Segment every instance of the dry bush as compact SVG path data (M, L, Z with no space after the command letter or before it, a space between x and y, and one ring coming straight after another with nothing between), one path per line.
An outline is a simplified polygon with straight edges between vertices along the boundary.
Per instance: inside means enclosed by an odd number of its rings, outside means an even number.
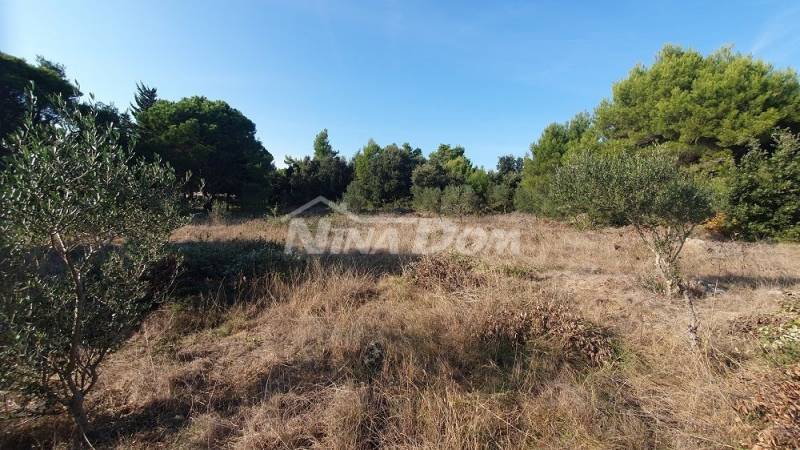
M494 309L482 313L483 317L478 319L479 323L473 333L480 343L490 345L490 352L494 352L501 359L515 356L528 344L545 341L556 346L558 352L567 360L579 361L591 366L599 366L612 359L614 351L609 332L581 318L563 304L559 304L545 300L516 303L499 303Z
M443 254L422 257L399 274L399 259L387 264L386 254L320 259L291 274L248 277L241 301L219 302L212 296L179 306L167 305L152 313L135 336L107 362L97 395L91 399L100 434L93 437L97 447L285 449L290 448L484 449L563 448L737 448L779 419L748 420L737 399L754 404L778 397L765 379L784 392L797 385L764 357L759 330L773 320L755 317L791 317L791 294L800 284L800 248L786 245L738 244L691 240L681 263L686 274L724 288L724 292L698 300L697 307L703 323L705 351L688 354L682 305L646 290L637 282L648 270L648 255L629 230L577 230L557 223L517 214L463 219L474 225L523 229L520 255L482 255L466 257ZM175 232L179 239L213 241L279 239L284 225L251 221L223 226L192 226ZM0 428L0 448L14 448L14 442L53 448L69 435L53 418ZM376 375L364 367L364 348L377 341L384 351L383 365ZM765 376L743 384L753 373ZM774 418L788 406L774 407Z
M800 448L800 364L795 364L779 374L773 373L754 383L758 388L752 397L739 402L738 407L743 414L761 423L763 428L754 436L753 449L793 449Z
M407 276L417 285L424 288L436 288L450 292L479 287L485 284L485 276L476 271L477 266L473 259L466 256L453 253L438 253L440 254L427 255L408 265L404 270Z

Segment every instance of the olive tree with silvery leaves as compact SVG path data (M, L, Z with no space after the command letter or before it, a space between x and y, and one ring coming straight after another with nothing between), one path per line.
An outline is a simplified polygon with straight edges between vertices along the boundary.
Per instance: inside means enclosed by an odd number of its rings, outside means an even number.
M51 123L37 123L32 112L6 145L13 150L0 177L0 268L3 276L0 293L0 390L13 393L20 403L29 402L43 407L62 406L72 415L77 426L76 445L83 445L89 427L85 399L98 380L98 371L103 359L126 339L139 323L144 313L166 294L174 278L177 262L167 251L169 233L186 222L179 193L180 183L172 169L158 162L135 160L131 148L121 145L117 128L97 124L94 102L76 108L56 98L57 120ZM37 100L31 94L31 106Z
M678 258L688 237L696 225L709 218L712 213L710 194L687 173L678 166L675 158L657 148L634 153L602 154L591 152L582 152L555 171L550 188L553 204L565 215L585 214L597 223L630 224L654 256L654 265L663 280L668 297L684 292L690 317L689 333L694 345L698 343L697 322L692 300L688 297L679 271Z

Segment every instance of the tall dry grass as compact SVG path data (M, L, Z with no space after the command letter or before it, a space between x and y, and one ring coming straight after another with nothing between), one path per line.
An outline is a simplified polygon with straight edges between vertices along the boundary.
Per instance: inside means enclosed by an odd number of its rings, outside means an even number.
M704 346L701 352L689 351L683 305L660 295L652 277L650 256L629 230L583 230L522 215L463 219L467 224L521 229L522 248L519 255L487 254L468 257L445 254L428 257L377 255L320 258L288 275L264 274L233 287L245 293L219 301L220 292L205 293L203 302L168 304L150 314L135 337L104 366L101 384L91 400L97 447L168 448L482 449L487 448L739 448L753 445L790 447L798 444L792 422L776 424L776 417L791 409L793 399L765 405L765 399L793 384L782 368L766 357L754 329L782 314L780 306L797 294L800 283L800 249L797 245L747 244L695 239L688 243L680 265L686 276L709 291L697 304ZM179 242L282 241L287 226L259 220L227 225L192 225L174 233ZM9 445L60 445L69 427L58 418L9 424L0 438ZM365 361L365 349L380 345L382 362L376 373Z

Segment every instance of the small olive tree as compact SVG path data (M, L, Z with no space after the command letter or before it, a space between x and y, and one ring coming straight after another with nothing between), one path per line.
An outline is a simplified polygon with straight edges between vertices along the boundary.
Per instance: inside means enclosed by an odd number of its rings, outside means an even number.
M169 232L184 222L176 187L180 186L171 167L132 159L131 149L120 145L120 133L112 126L98 126L93 102L79 110L57 99L57 119L51 123L35 123L32 113L6 144L13 150L0 177L0 264L3 275L0 294L0 389L18 394L19 398L47 406L60 404L68 410L77 425L77 445L87 438L88 422L84 399L98 379L98 368L106 355L120 345L138 324L144 313L165 293L174 277L175 263L165 251Z
M630 224L653 254L655 265L664 282L667 295L672 296L685 290L679 273L678 258L686 240L695 226L710 217L712 213L711 202L708 192L679 167L674 158L664 153L654 150L635 153L624 153L609 155L587 152L580 153L554 173L550 191L557 208L563 214L586 214L596 222L618 224ZM687 304L691 318L690 332L693 342L697 342L697 321L691 299L686 294Z

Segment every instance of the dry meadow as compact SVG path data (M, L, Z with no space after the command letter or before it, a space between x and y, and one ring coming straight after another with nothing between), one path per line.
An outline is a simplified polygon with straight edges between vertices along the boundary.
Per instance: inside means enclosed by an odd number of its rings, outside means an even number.
M277 221L255 220L186 226L173 234L174 245L192 249L195 265L176 286L175 300L153 310L127 344L108 359L89 405L96 448L369 449L503 449L526 448L579 449L800 448L800 366L796 365L800 303L800 249L799 245L720 241L700 232L687 243L679 265L696 292L703 348L691 351L686 332L688 320L681 300L664 297L653 274L651 256L630 229L584 229L520 214L460 219L461 225L520 229L520 251L464 255L450 250L424 257L409 252L410 236L401 235L400 255L389 252L305 257L300 261L280 259L288 225ZM66 416L17 420L0 433L0 447L67 446L70 424ZM238 265L232 271L225 260L202 265L219 254L232 254ZM272 248L266 270L261 270L260 246Z

